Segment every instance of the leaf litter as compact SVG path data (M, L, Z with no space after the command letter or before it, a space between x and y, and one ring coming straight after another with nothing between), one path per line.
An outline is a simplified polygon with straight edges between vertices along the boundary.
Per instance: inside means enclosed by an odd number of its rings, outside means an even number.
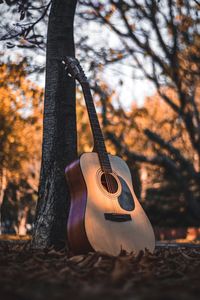
M29 242L5 241L0 241L0 294L2 300L6 299L10 300L23 299L36 300L47 299L51 300L58 299L121 299L156 299L177 299L178 297L182 299L199 299L200 289L199 278L200 280L200 249L183 247L160 247L156 249L154 254L140 252L137 256L123 252L117 257L110 256L99 252L73 256L68 254L66 250L58 251L52 248L43 250L34 250L30 248Z

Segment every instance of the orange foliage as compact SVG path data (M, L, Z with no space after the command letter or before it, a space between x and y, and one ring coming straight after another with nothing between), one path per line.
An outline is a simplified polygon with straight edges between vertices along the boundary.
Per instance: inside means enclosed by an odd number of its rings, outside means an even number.
M41 150L42 124L42 109L41 105L44 91L28 80L25 70L26 65L24 61L18 64L0 64L0 71L1 75L0 82L0 203L2 215L1 221L5 222L9 221L12 226L18 234L26 234L26 224L28 215L33 219L33 213L37 198L36 194L38 186Z
M11 178L17 181L22 177L29 177L30 168L33 168L32 173L35 173L34 169L34 161L39 160L40 154L41 135L42 119L41 102L43 95L43 91L27 79L26 80L25 64L23 63L10 65L0 64L0 71L1 75L0 82L0 114L1 118L0 125L0 162L1 168L6 169L7 179Z

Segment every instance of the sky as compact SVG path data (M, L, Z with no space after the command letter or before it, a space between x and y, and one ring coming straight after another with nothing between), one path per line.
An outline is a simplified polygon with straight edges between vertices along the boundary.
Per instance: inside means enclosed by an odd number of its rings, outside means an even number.
M133 69L130 64L130 60L127 59L120 63L110 64L104 67L103 72L99 73L99 77L104 80L111 88L116 91L119 96L119 99L122 105L127 109L131 108L133 103L139 105L137 106L142 106L146 97L153 95L156 91L155 86L148 80L144 78L141 78L141 71L140 73ZM118 37L110 30L108 26L104 25L103 26L96 22L87 22L77 17L75 20L75 42L78 38L83 32L87 32L87 42L90 46L96 50L101 49L102 45L105 45L107 49L112 48L116 49L120 48L120 42ZM75 49L78 56L80 55L81 49ZM85 64L84 68L87 72L87 64ZM120 82L124 82L121 86ZM79 5L77 9L79 11Z

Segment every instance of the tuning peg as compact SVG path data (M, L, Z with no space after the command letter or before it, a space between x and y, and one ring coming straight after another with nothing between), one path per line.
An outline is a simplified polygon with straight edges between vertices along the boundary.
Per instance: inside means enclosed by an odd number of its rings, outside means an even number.
M73 76L69 73L68 72L69 67L63 59L61 63L64 65L64 68L66 71L68 77L72 77Z

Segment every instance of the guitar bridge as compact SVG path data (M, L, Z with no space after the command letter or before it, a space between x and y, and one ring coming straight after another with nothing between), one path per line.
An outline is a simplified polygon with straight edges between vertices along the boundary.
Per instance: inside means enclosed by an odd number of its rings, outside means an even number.
M104 216L106 220L116 222L122 222L131 221L132 219L130 214L126 214L110 213L104 213Z

